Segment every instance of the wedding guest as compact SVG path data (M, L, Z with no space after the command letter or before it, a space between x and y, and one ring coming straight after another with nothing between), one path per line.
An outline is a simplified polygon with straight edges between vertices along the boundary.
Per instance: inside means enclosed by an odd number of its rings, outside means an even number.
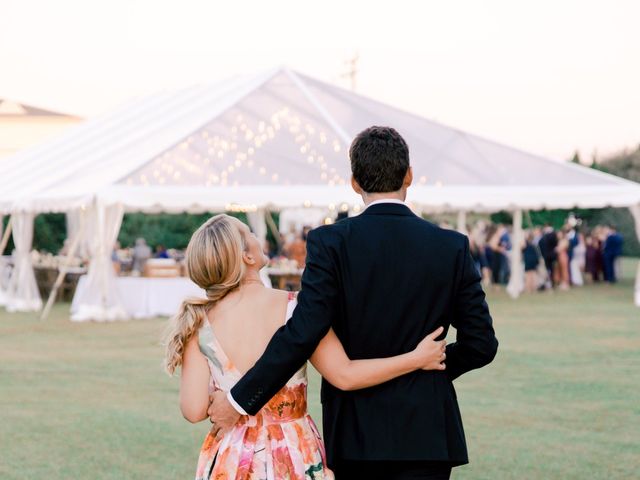
M168 253L167 249L162 244L158 244L155 249L155 251L154 258L161 259L167 259L171 257Z
M618 233L616 228L614 225L610 225L607 230L607 234L602 251L604 268L604 280L610 283L614 283L617 281L616 270L616 260L622 255L623 237Z
M135 246L133 250L133 271L139 274L143 271L145 262L150 258L152 254L151 249L147 244L145 238L138 238L135 243Z
M541 227L534 227L531 232L533 237L533 242L535 246L538 246L541 239L543 235L543 231ZM539 252L539 247L538 250Z
M525 291L529 293L535 292L538 287L538 275L537 270L540 259L540 256L537 248L534 242L534 237L533 233L527 233L526 242L524 248L522 249L525 268Z
M569 290L570 286L569 269L569 257L568 253L569 247L569 240L567 237L567 232L563 231L558 233L558 244L556 248L557 254L557 265L556 269L557 277L557 282L561 290Z
M489 242L492 252L491 259L492 281L494 285L498 286L506 283L506 274L507 252L506 243L504 242L506 229L503 225L499 225Z
M306 234L309 232L304 230L291 241L286 244L283 249L283 253L291 260L295 260L299 268L304 268L307 253L306 244Z
M601 256L599 240L592 235L588 235L585 240L586 251L585 266L585 272L590 274L592 282L596 283L599 282L601 278L599 264L599 257Z
M569 267L573 261L574 249L578 242L578 237L576 229L573 225L567 224L564 229L568 243L568 251ZM569 275L570 285L574 284L573 277L573 273L570 267L569 270Z
M120 259L118 253L121 247L120 241L116 241L113 248L111 256L111 259L114 270L116 273L116 275L120 275L121 271L121 264Z
M473 260L474 265L479 274L481 272L480 257L480 253L481 247L477 241L476 238L475 226L474 229L467 228L466 232L469 232L468 239L469 237L469 252Z
M547 275L548 275L546 284L547 288L554 288L554 272L557 259L557 253L556 248L558 244L558 238L554 229L548 224L546 224L543 230L543 234L538 243L547 271Z
M262 253L262 246L244 223L226 215L218 215L210 219L193 234L188 246L187 262L190 279L206 292L206 298L189 297L183 301L166 334L165 367L170 374L181 368L180 408L186 420L195 423L207 419L211 395L215 390L228 392L243 381L241 372L250 370L268 346L271 336L286 322L296 322L303 303L298 308L295 294L264 287L259 273L269 260ZM200 450L196 475L196 480L231 479L293 480L312 479L332 480L334 476L328 468L323 442L307 410L307 360L301 360L295 373L284 373L286 384L273 395L268 395L263 406L242 419L238 418L225 431L211 428ZM356 390L379 385L399 377L424 379L425 388L438 402L438 385L426 382L434 378L443 378L445 392L453 391L449 378L444 376L445 342L433 340L444 331L442 326L411 350L398 357L373 358L350 360L337 336L328 324L317 345L311 347L311 362L323 377L323 393L329 388L354 394ZM476 308L474 341L482 341L482 332L478 328L484 308ZM438 478L449 478L451 467L443 461L446 468L437 470ZM474 349L468 356L478 363L483 356ZM415 473L416 465L409 462L406 471ZM468 361L458 368L472 368L476 366ZM409 381L411 392L415 392L417 381ZM458 408L452 393L451 408ZM349 475L336 478L369 478ZM446 414L448 404L442 406L442 416ZM417 421L412 411L407 418ZM399 461L392 465L397 469L403 463ZM312 319L310 325L317 328L317 322ZM254 396L247 408L258 399ZM356 432L356 436L371 436Z
M509 281L511 272L511 252L512 248L511 239L511 233L509 227L505 227L505 229L503 233L500 238L500 245L504 248L504 252L505 258L502 266L503 270L501 273L504 282L506 285Z
M483 278L483 285L486 287L492 284L493 280L493 273L492 269L493 261L493 249L491 248L490 241L494 236L497 230L497 226L494 224L490 224L487 228L485 232L484 241L484 254L487 264L488 278Z
M581 286L584 284L583 274L582 274L585 269L586 257L586 249L584 236L582 233L576 232L574 239L573 255L570 261L570 275L572 285Z

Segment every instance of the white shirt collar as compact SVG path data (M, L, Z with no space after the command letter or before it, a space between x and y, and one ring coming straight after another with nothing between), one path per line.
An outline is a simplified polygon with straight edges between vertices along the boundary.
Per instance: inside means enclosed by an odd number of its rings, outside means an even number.
M365 210L370 207L374 205L386 203L392 204L396 204L405 205L406 207L406 203L403 201L398 199L386 198L387 199L382 199L371 202L370 204L365 207Z

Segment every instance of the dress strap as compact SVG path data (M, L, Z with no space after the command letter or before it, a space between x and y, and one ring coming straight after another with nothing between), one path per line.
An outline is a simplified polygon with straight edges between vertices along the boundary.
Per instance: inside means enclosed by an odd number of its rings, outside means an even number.
M288 323L287 322L291 317L297 305L297 292L289 292L288 295L288 300L285 318L284 320L284 324Z

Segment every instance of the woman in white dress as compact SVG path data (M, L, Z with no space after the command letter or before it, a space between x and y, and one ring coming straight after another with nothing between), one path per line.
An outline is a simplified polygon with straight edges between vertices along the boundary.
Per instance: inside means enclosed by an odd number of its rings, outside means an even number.
M584 283L583 274L586 262L586 247L584 235L581 233L576 233L579 242L573 247L573 255L570 264L570 275L572 284L576 286L582 286Z

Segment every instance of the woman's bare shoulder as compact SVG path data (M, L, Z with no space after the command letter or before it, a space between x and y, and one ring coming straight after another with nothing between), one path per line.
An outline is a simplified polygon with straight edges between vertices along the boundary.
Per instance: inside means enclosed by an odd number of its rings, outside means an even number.
M266 288L265 290L266 296L270 301L278 303L286 302L289 300L290 292L283 290Z
M265 293L265 311L271 312L270 318L275 328L279 328L284 322L288 313L290 294L286 291L274 289L268 289Z

